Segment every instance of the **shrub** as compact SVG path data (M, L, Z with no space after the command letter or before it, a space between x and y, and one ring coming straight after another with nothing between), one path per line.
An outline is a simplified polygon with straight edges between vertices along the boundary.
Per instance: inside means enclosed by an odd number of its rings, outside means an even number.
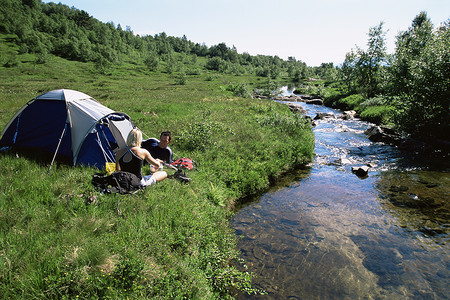
M252 92L248 84L242 83L237 83L233 84L230 84L227 88L227 90L232 91L234 96L246 98L250 98L252 96Z
M151 71L156 71L158 67L159 63L159 61L156 55L150 55L144 59L144 63L147 68Z
M347 96L348 96L348 94L337 89L331 88L328 89L327 88L323 96L324 105L331 107L334 107L339 100Z
M279 91L279 83L276 81L269 79L267 81L260 86L257 92L261 95L271 97Z
M210 74L206 76L205 81L213 81L216 76L214 76Z
M8 58L4 64L4 67L8 68L13 67L19 66L17 65L19 64L18 59L14 56L12 56Z
M376 124L388 124L391 120L393 109L393 107L389 106L381 106L377 105L379 106L369 106L364 108L360 113L360 117L363 119Z
M226 61L219 57L214 57L210 59L209 59L205 66L206 69L213 70L221 72L225 72L227 70L228 66Z
M186 72L187 75L200 75L201 73L202 72L198 69L193 67L191 67L187 69Z
M38 64L43 64L47 62L48 62L49 56L47 52L43 51L39 53L38 53L35 61L37 65Z
M337 107L337 108L345 110L356 110L359 104L363 102L365 99L362 95L358 94L355 94L341 99L336 103Z
M175 81L177 85L186 85L187 79L186 73L183 71L181 71L178 76L177 76Z
M267 115L257 116L257 123L264 127L269 126L269 127L274 126L278 128L282 132L286 132L293 135L296 131L303 130L307 126L309 126L307 122L301 115L297 114L288 115L286 114L281 114L277 112Z
M382 106L388 103L388 99L384 96L377 96L368 99L359 104L359 106L363 109L372 106Z
M217 137L223 135L224 133L233 134L232 130L228 128L222 123L207 119L202 121L190 123L181 133L177 141L180 147L186 150L191 151L197 150L202 151L215 145Z
M103 75L111 75L112 71L112 63L106 59L102 56L100 56L96 59L95 64L95 71Z

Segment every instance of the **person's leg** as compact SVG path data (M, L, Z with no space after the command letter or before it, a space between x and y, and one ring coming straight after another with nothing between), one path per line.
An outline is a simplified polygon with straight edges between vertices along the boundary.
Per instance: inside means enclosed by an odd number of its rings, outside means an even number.
M146 186L148 186L156 183L157 182L164 180L166 177L167 179L167 173L164 171L159 171L157 172L156 172L151 175L144 176L141 181L141 185Z
M149 186L156 183L156 179L151 175L146 175L148 176L144 176L141 180L141 185L145 187Z
M164 171L158 171L156 172L151 176L154 177L157 182L164 180L166 177L167 179L167 173Z

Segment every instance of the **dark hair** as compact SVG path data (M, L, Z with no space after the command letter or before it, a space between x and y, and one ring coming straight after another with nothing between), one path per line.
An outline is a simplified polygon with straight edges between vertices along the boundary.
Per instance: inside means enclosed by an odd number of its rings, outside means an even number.
M169 143L171 140L171 132L169 131L163 131L160 136L160 137L164 136L168 136L169 138Z

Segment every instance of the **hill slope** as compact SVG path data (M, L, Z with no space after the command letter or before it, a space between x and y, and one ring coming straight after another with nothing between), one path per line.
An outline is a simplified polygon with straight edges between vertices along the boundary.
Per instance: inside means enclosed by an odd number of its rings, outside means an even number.
M20 53L20 46L16 44L16 36L0 35L0 56L3 60L0 66L0 128L4 127L17 110L33 97L50 90L64 88L82 91L114 110L126 112L148 136L158 136L161 130L171 130L174 136L171 146L177 156L187 156L198 162L198 170L190 172L192 183L186 185L174 180L166 180L138 194L121 196L95 192L90 183L92 176L99 170L56 164L48 174L49 163L13 153L0 153L0 163L4 166L0 179L0 241L1 247L0 292L6 298L145 298L222 298L228 296L232 288L250 291L249 276L244 269L236 269L232 263L238 256L235 249L235 237L228 224L234 201L245 195L263 190L278 176L291 168L309 162L312 156L314 140L310 127L302 118L292 114L286 106L272 102L237 97L232 94L236 87L259 83L256 77L227 75L211 71L184 75L146 70L132 63L108 66L107 72L98 72L96 62L70 61L48 53L43 62L38 54Z

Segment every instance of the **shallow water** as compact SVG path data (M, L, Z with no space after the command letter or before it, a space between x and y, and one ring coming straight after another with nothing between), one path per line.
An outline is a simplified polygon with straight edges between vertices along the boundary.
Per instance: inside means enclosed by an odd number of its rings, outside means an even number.
M268 295L237 295L237 299L449 299L450 273L449 224L450 214L448 161L436 161L400 151L394 147L369 141L363 132L370 124L357 120L348 121L331 118L319 122L314 129L316 141L314 162L306 169L295 172L260 197L243 205L232 219L231 224L240 238L238 244L249 270L254 273L253 286L266 291ZM313 118L318 112L327 112L337 115L341 112L321 106L302 104ZM351 172L351 167L368 164L372 164L368 177L360 178Z

